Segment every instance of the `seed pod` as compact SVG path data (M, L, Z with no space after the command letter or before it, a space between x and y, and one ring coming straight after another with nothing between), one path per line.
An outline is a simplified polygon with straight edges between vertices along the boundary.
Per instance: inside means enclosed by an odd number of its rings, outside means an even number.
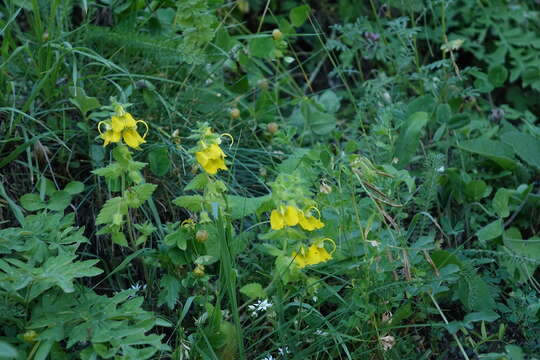
M282 33L279 29L274 29L272 33L272 35L273 39L277 41L281 40L283 34Z
M196 239L199 243L203 243L207 241L209 235L207 230L201 229L202 230L198 230L196 234Z
M235 107L230 110L230 116L234 119L238 119L240 116L240 110L237 108Z
M273 122L272 122L267 125L267 130L272 134L273 134L277 133L279 129L279 125L277 123Z

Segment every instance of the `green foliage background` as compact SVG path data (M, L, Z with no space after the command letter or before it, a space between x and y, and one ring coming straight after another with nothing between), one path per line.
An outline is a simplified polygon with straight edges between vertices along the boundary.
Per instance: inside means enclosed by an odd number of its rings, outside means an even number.
M510 0L335 1L189 0L7 0L0 8L0 358L35 359L528 359L540 358L540 197L538 177L540 173L540 4L536 1ZM338 247L331 261L298 271L291 268L291 255L281 248L279 236L269 230L268 219L279 173L291 175L290 190L294 181L317 203L326 226L313 236L333 239ZM216 132L232 134L234 142L223 146L230 170L217 176L228 192L223 199L208 201L208 183L198 174L189 136L200 122L208 122ZM132 105L127 110L150 125L146 143L133 156L103 148L97 124L110 118L110 97ZM301 232L290 231L285 242L308 241ZM268 311L257 308L263 300L272 304ZM209 238L197 241L203 229Z

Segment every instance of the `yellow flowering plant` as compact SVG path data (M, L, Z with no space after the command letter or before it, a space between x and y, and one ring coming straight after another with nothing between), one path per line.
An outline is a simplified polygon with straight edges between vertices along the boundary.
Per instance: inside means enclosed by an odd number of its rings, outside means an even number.
M120 192L120 196L113 197L105 202L96 219L96 225L104 226L98 231L98 235L109 234L113 242L121 246L135 249L146 242L149 236L156 230L154 226L147 222L142 224L133 224L131 212L140 207L145 201L150 200L157 185L145 183L141 171L147 164L134 160L130 148L139 149L140 145L144 143L148 128L147 124L141 120L136 120L124 109L124 105L116 103L113 98L113 105L104 109L114 109L110 119L98 123L98 130L104 142L103 146L113 143L118 144L112 151L113 162L107 166L91 171L96 175L105 178L111 192ZM137 131L137 124L142 124L146 127L146 131L142 137ZM127 238L123 227L127 224Z
M135 149L139 149L141 144L146 143L145 139L148 132L148 124L142 120L135 120L131 114L125 111L124 106L116 103L114 106L114 113L109 120L98 122L98 129L100 136L104 141L103 146L106 146L111 143L119 143L123 140L127 146ZM139 133L137 129L138 124L142 124L146 129L142 137ZM102 128L106 128L104 132Z

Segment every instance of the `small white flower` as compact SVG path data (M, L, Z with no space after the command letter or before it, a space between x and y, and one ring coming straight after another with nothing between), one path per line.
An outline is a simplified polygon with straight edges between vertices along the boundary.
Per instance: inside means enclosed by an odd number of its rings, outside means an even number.
M385 336L380 338L381 344L385 352L391 349L395 344L395 339L393 336L389 335Z
M252 316L257 316L258 313L261 312L265 311L271 307L272 307L272 302L271 304L268 300L264 299L265 300L260 300L253 304L248 306L248 309L252 312Z
M263 360L275 360L275 358L270 354L269 354L262 359Z
M445 171L445 167L443 166L439 167L439 169L438 167L437 172L442 173Z
M327 336L328 334L328 332L323 331L319 329L318 328L315 332L316 335L321 336Z
M287 348L289 347L286 347L282 348L278 348L278 351L281 356L285 355L286 354L290 353L289 349Z

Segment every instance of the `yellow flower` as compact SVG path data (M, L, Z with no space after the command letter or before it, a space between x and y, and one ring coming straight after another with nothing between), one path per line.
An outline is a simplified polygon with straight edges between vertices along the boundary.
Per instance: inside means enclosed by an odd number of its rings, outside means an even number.
M293 252L292 255L296 264L299 268L303 268L307 266L319 264L319 263L328 261L328 260L332 259L332 254L335 250L335 245L334 241L328 238L319 240L315 241L306 251L303 245L299 252ZM324 246L325 241L329 242L333 245L334 249L329 253Z
M217 144L213 144L200 151L195 153L195 157L198 162L203 168L207 173L212 175L216 174L219 169L228 170L227 165L226 167L224 159L226 156L222 149Z
M308 209L307 213L307 217L303 212L299 212L299 223L301 227L305 230L312 231L322 228L325 225L319 218L315 218L317 217L311 215L310 210L311 209ZM318 211L315 207L311 207L314 209Z
M282 229L285 225L288 226L294 226L298 224L301 212L297 207L289 205L287 206L280 205L278 209L272 210L270 220L272 230L278 230Z
M145 142L145 138L148 131L148 127L147 123L141 120L136 121L128 112L124 112L123 115L117 116L118 115L112 116L109 122L100 122L98 125L98 129L104 142L103 146L106 146L110 143L120 142L122 138L127 145L133 148L138 149L141 144ZM144 124L146 128L145 134L141 137L137 130L137 126L138 122ZM105 124L107 130L105 132L101 132L101 124Z

